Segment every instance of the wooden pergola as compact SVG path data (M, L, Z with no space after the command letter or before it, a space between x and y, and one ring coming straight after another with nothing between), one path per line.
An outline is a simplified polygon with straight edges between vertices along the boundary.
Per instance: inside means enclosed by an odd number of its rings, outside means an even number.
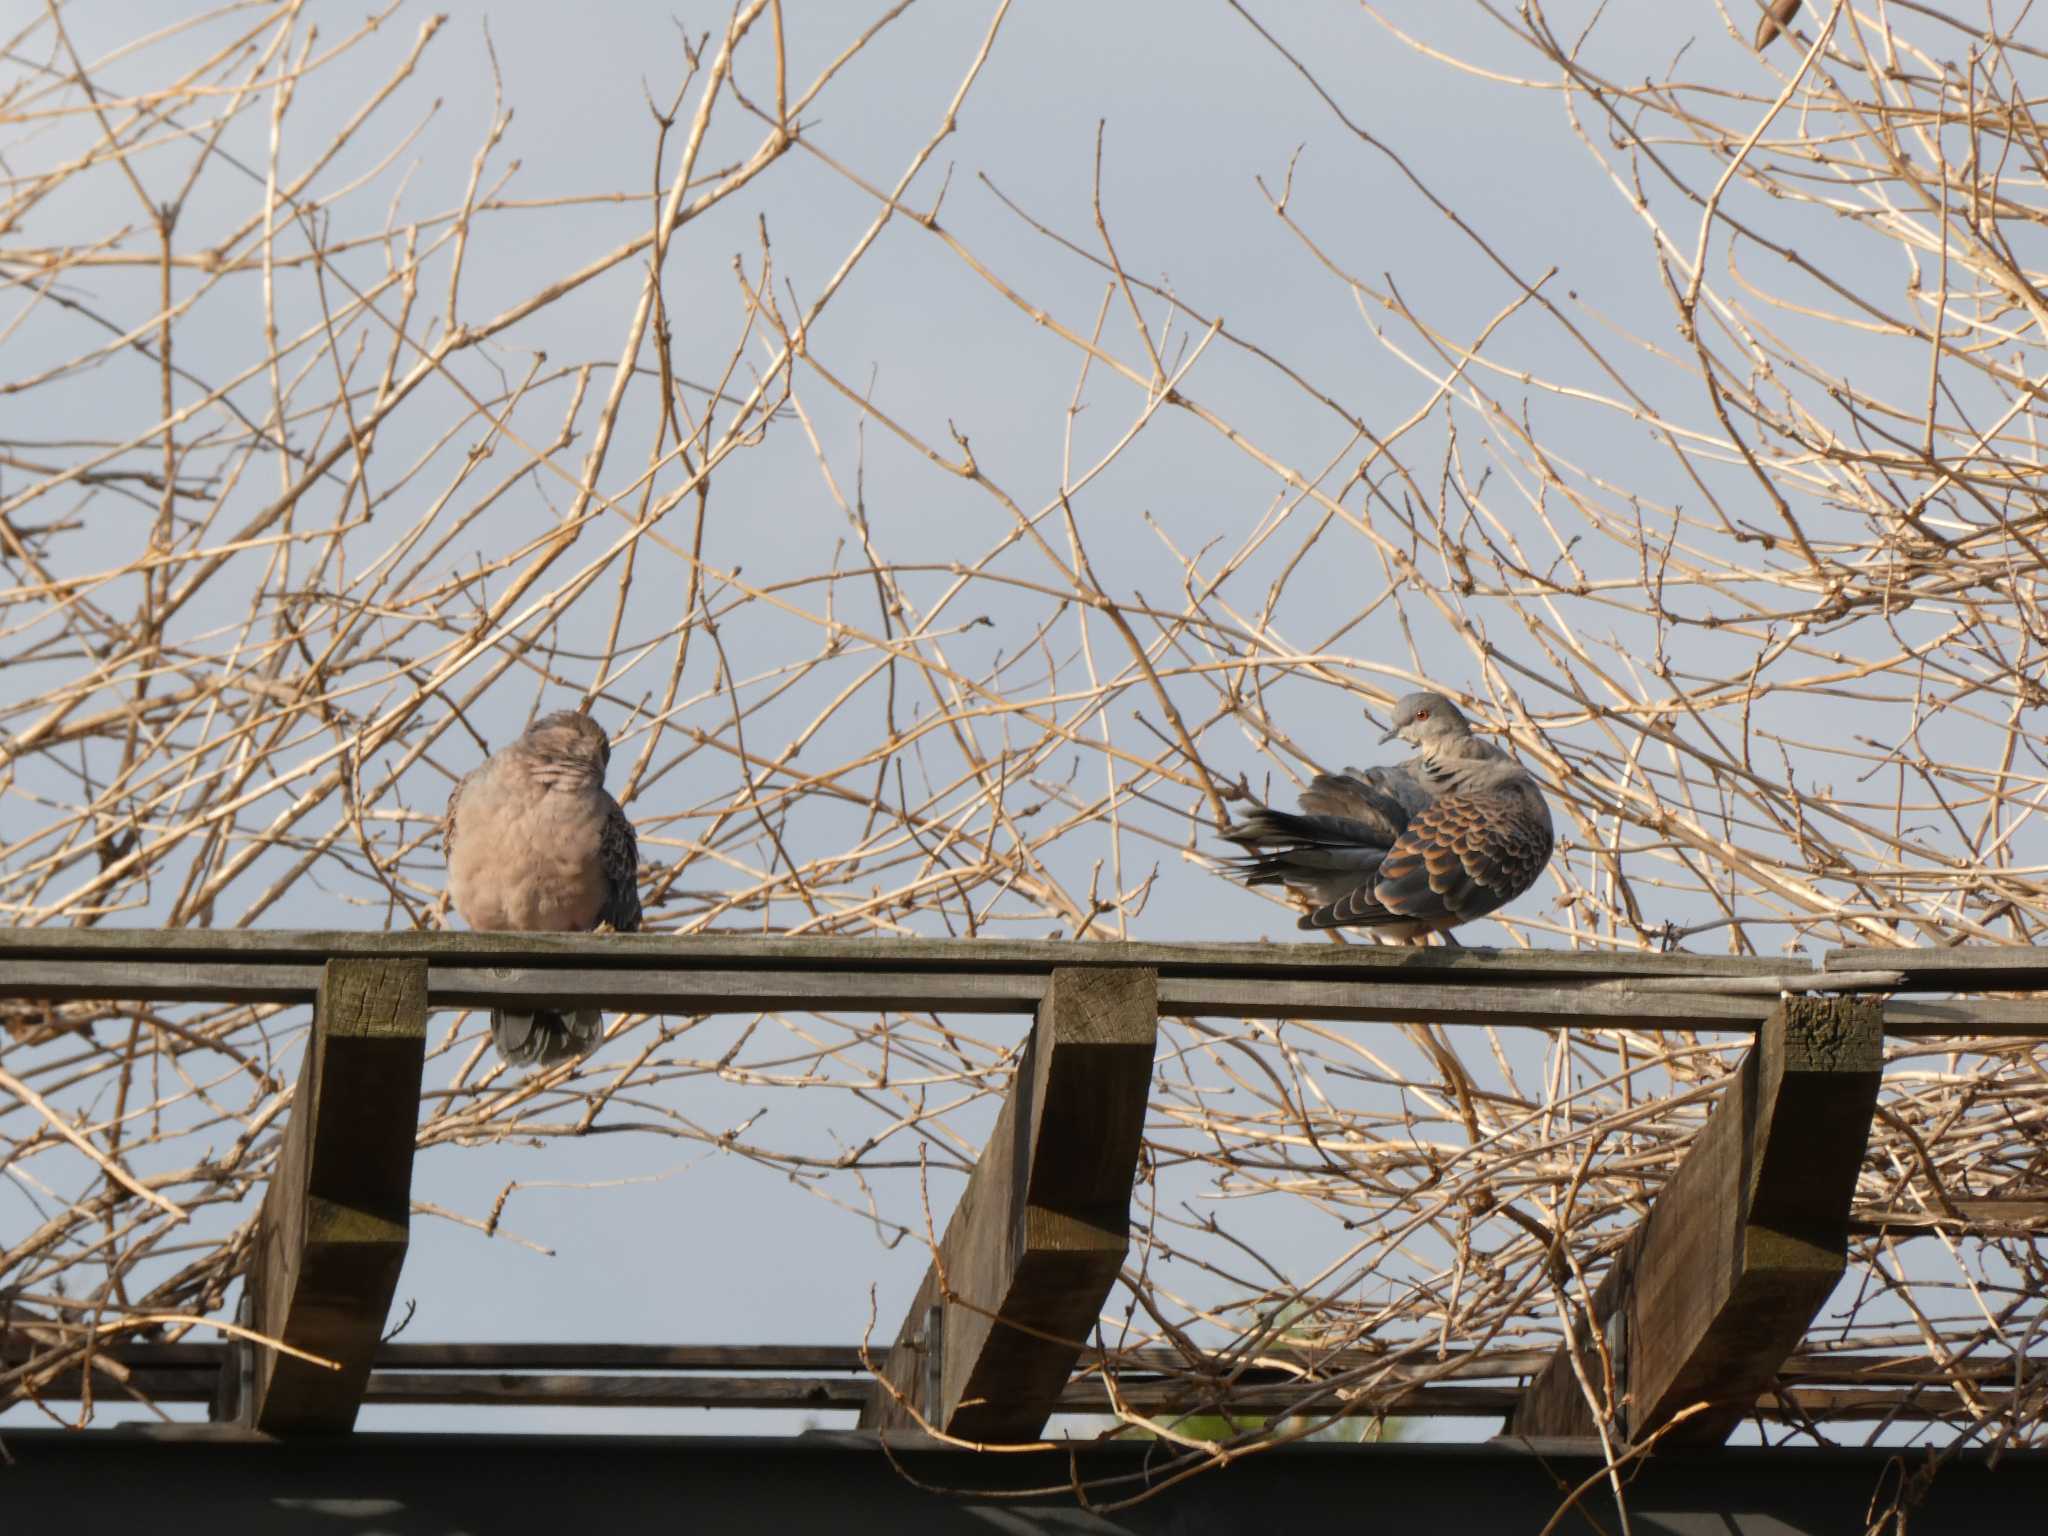
M314 1027L246 1279L250 1327L338 1370L269 1347L136 1342L104 1350L135 1389L161 1402L208 1401L221 1421L277 1438L348 1432L364 1402L856 1408L863 1428L987 1444L1035 1442L1053 1413L1105 1407L1109 1391L1085 1342L1126 1258L1130 1201L1161 1015L1569 1027L1591 1024L1746 1033L1754 1041L1703 1131L1557 1349L1433 1363L1353 1411L1502 1416L1514 1436L1546 1443L1594 1435L1593 1401L1611 1404L1620 1444L1715 1445L1746 1415L1874 1417L1938 1396L1916 1357L1796 1353L1811 1320L1846 1268L1851 1196L1871 1125L1885 1035L2048 1036L2048 997L1950 1000L1911 995L2048 988L2048 952L2015 949L1834 951L1819 966L1703 956L1304 946L94 929L0 933L0 998L312 1003ZM435 1008L589 1006L688 1014L781 1009L1031 1014L1035 1022L993 1132L886 1352L841 1345L379 1344L405 1255L426 1018ZM1236 1372L1225 1401L1174 1362L1124 1359L1116 1396L1154 1411L1283 1408L1303 1398L1295 1372ZM2026 1225L2041 1217L2040 1202L1977 1202L1958 1220ZM78 1394L77 1376L42 1384L43 1397Z

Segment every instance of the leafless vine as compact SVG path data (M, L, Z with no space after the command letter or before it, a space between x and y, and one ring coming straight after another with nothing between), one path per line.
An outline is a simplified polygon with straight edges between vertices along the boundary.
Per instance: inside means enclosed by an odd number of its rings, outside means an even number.
M1555 26L1543 4L1457 6L1470 50L1358 8L1391 49L1553 101L1639 226L1667 308L1647 333L1432 189L1352 92L1288 43L1279 9L1232 2L1245 41L1328 107L1326 154L1395 166L1497 280L1483 313L1424 313L1280 169L1262 184L1272 262L1414 386L1412 410L1379 420L1269 336L1227 323L1235 295L1176 292L1102 190L1100 141L1088 219L1045 208L945 155L1012 18L997 3L916 152L889 166L841 151L835 128L881 86L865 57L923 12L879 5L807 78L792 62L797 9L751 0L679 50L619 184L529 197L518 179L510 101L458 149L424 90L436 71L493 67L476 31L393 4L340 33L306 0L241 0L87 58L55 3L11 38L1 107L0 904L13 924L427 927L447 922L434 829L449 783L539 705L588 700L619 741L613 785L640 827L650 928L791 933L1183 938L1151 910L1162 887L1212 882L1213 829L1244 793L1280 796L1321 767L1298 722L1443 681L1545 781L1563 836L1549 879L1485 941L1604 950L2040 942L2048 923L2042 819L2048 162L2039 25L2022 5L1810 4L1758 55L1753 7L1689 8L1717 45L1651 79L1602 73L1600 33ZM1309 1358L1294 1413L1250 1419L1236 1444L1273 1443L1346 1411L1399 1411L1397 1387L1437 1374L1515 1376L1682 1156L1732 1058L1729 1045L1588 1028L1538 1048L1487 1032L1175 1023L1161 1055L1133 1267L1103 1328L1110 1353L1179 1351L1188 1369ZM7 1181L0 1286L37 1350L0 1364L0 1387L21 1397L104 1341L220 1320L289 1099L303 1010L8 1004L0 1109ZM1003 1090L1014 1036L927 1017L627 1020L593 1060L523 1081L496 1068L474 1017L435 1037L421 1145L572 1135L607 1121L726 1146L915 1235L917 1165L970 1165L975 1143L948 1121ZM2037 1442L2044 1399L2027 1375L2045 1278L2031 1228L1973 1229L1956 1201L2039 1193L2048 1087L2032 1043L1896 1044L1858 1200L1853 1294L1808 1344L1921 1353L1962 1442ZM873 267L909 249L978 288L996 318L958 354L962 375L1048 338L1071 354L1054 474L976 457L977 429L831 328ZM1213 535L1134 500L1130 472L1169 433L1175 452L1264 484L1267 501ZM713 1080L818 1101L840 1150L778 1144L695 1116L692 1090ZM784 197L824 182L863 203L862 223L822 281L777 266ZM582 217L629 236L542 270L528 246ZM1281 1200L1295 1215L1285 1252L1239 1237L1233 1214ZM673 274L708 243L734 260L722 300ZM1275 402L1323 429L1314 461L1270 440ZM429 208L409 186L420 163L456 167L459 197ZM789 464L809 465L811 508L782 507Z

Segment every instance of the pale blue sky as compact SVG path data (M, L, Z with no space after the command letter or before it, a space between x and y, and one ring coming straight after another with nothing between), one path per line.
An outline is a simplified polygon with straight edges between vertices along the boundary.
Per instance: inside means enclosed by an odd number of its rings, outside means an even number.
M1429 400L1434 385L1374 338L1371 311L1275 216L1266 193L1291 182L1289 212L1335 264L1469 343L1518 290L1406 177L1389 154L1362 141L1233 7L1208 0L1040 0L1011 10L957 127L905 196L925 208L949 174L943 225L1031 302L1084 330L1103 299L1102 272L1039 236L995 194L1092 247L1091 183L1100 124L1102 206L1125 267L1271 353L1378 431ZM474 1213L519 1179L503 1223L556 1256L421 1217L399 1296L419 1306L407 1338L842 1342L892 1333L927 1257L750 1162L682 1141L624 1135L424 1151L415 1184L422 1199ZM1475 5L1391 0L1383 16L1526 86L1486 78L1408 49L1361 6L1319 1L1249 7L1319 78L1341 107L1530 281L1555 268L1545 292L1627 366L1650 402L1699 428L1712 424L1687 374L1653 354L1673 342L1646 226L1574 134L1546 70ZM647 92L665 102L683 70L679 37L723 25L721 6L454 4L419 69L319 185L377 171L376 191L342 203L336 221L429 216L458 200L493 114L493 62L511 118L485 177L511 199L642 191L658 181ZM935 445L955 423L990 476L1033 511L1057 493L1076 351L1023 317L936 238L899 220L810 338L818 357ZM682 377L715 375L741 326L733 259L756 271L764 222L779 284L814 295L874 216L873 200L800 151L679 236L663 282ZM1076 505L1105 584L1176 604L1183 571L1152 523L1185 552L1240 537L1284 492L1274 476L1185 413L1163 412ZM890 185L936 124L989 25L993 6L926 0L890 29L805 116L805 136L871 182ZM899 559L972 561L1003 531L991 503L813 384L803 394L842 489L860 475L877 542ZM759 582L817 573L849 530L801 430L788 418L721 472L704 557ZM458 313L473 324L645 229L645 207L624 202L478 219ZM1659 76L1683 50L1687 73L1767 93L1777 88L1704 1L1601 9L1585 57L1616 80ZM641 267L631 262L454 365L479 392L528 368L597 364L600 396L636 298ZM1218 342L1189 376L1188 391L1287 465L1321 467L1346 451L1347 429L1255 358ZM1156 845L1131 846L1129 863L1161 869L1134 938L1295 937L1289 914ZM1571 412L1542 395L1531 407L1560 456L1651 503L1691 494L1651 432L1614 413ZM826 1147L874 1128L859 1107L697 1076L666 1107L714 1131L755 1115L778 1144ZM301 93L284 159L302 164L406 53L428 11L408 5ZM59 440L109 419L138 432L155 418L154 373L108 366L35 390L7 435ZM1468 650L1425 627L1411 639L1387 610L1341 639L1348 677L1397 694L1417 669L1458 692L1487 687ZM1293 577L1287 634L1307 646L1387 584L1356 544L1331 544ZM1360 696L1294 679L1274 682L1272 710L1307 755L1331 765L1372 755ZM260 313L223 287L183 325L180 362L214 382L261 356ZM421 455L420 500L433 496L469 439L436 446L458 397L434 383L380 435L384 481ZM217 164L198 186L182 227L226 229L260 206L266 113L250 113L227 141L248 169ZM571 487L533 478L467 530L443 557L451 569L515 545L561 515ZM137 218L132 193L112 172L80 178L16 238L54 246ZM1594 362L1530 309L1504 324L1486 355L1566 386L1609 388ZM1277 1201L1236 1203L1233 1229L1310 1275L1347 1242ZM792 2L790 79L808 79L878 7ZM384 913L359 890L309 882L263 915L267 927L377 926ZM652 860L688 812L724 794L707 757L635 801ZM583 1431L710 1427L707 1415L509 1409L482 1422ZM96 71L102 90L144 90L215 46L222 22ZM67 7L74 42L92 60L166 17L159 4ZM995 596L991 624L953 642L963 669L1016 653L1041 605ZM75 317L43 310L8 346L3 373L14 380L78 348ZM1887 705L1780 715L1788 732L1897 738L1913 718ZM1134 392L1099 378L1076 430L1076 459L1091 460L1130 426ZM754 615L733 637L756 669L810 653L816 634L798 622ZM536 707L574 701L514 672L478 712L479 728L501 741ZM649 565L624 632L659 636L680 608L674 567ZM1586 643L1646 657L1653 642L1644 600L1601 611ZM1686 663L1707 676L1740 675L1754 644L1689 631ZM15 143L19 167L48 165L93 138L73 117ZM725 166L758 141L759 124L722 109L701 163ZM614 481L643 462L650 423L643 390L622 415ZM133 322L156 278L102 272L97 297ZM557 383L515 416L530 443L552 437L568 395ZM1879 376L1905 365L1875 342L1836 342L1838 366ZM1809 222L1803 248L1870 263L1875 246ZM450 1410L371 1410L365 1427L448 1427ZM596 595L561 632L566 642L597 640L611 611ZM1545 654L1503 618L1495 642L1540 675ZM324 44L359 24L362 8L314 4ZM762 48L743 53L739 80L757 101L773 93ZM1209 759L1258 777L1269 769L1248 738L1239 755L1205 741ZM435 811L441 784L423 768L406 782L409 805ZM1561 34L1587 25L1598 8L1577 1L1548 8ZM1282 557L1255 560L1237 598L1253 606ZM355 282L373 282L386 257L370 248L338 264ZM843 833L826 807L802 826L814 852ZM1650 203L1689 234L1683 201L1651 184ZM690 1041L707 1058L738 1022L713 1021ZM461 772L475 746L450 734L436 757ZM1612 551L1582 550L1597 575L1632 574ZM10 0L0 32L25 28L41 7ZM1134 356L1129 322L1113 309L1107 343ZM825 732L817 753L853 750L850 723ZM290 313L309 324L318 295L296 283ZM798 1416L750 1415L720 1428L787 1427ZM52 660L22 687L55 686L69 664ZM934 571L906 582L926 602L948 578ZM34 37L10 67L30 69L49 49ZM1093 843L1061 867L1084 886ZM351 547L374 554L392 535L371 527ZM724 875L700 862L684 885L717 885ZM1514 495L1501 496L1503 518L1533 527ZM428 304L443 301L444 266L422 286ZM1532 711L1559 705L1530 683ZM462 1055L429 1061L430 1084ZM659 684L631 678L614 701Z

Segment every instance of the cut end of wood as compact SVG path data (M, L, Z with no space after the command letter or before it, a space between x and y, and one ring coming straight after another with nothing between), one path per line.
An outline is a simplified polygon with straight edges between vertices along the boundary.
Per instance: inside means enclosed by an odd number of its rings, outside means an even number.
M1876 1002L1851 997L1803 997L1786 999L1785 1005L1766 1025L1766 1029L1780 1032L1786 1072L1856 1073L1881 1072L1883 1064L1883 1008Z

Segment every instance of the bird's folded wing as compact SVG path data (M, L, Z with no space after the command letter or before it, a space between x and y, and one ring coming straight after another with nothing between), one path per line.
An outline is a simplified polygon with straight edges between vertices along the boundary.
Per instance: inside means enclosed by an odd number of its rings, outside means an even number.
M1381 908L1392 917L1426 922L1466 920L1496 910L1534 883L1550 857L1553 836L1548 817L1535 815L1521 793L1512 789L1445 796L1414 817L1380 865L1379 878L1364 904Z
M457 832L458 807L465 791L480 770L473 770L457 781L449 796L440 827L444 856L452 850Z
M1389 844L1401 834L1411 816L1427 804L1428 797L1413 781L1384 770L1348 770L1342 774L1317 774L1300 796L1301 811L1310 815L1340 819L1368 828L1382 844Z
M609 808L600 835L599 855L607 889L600 922L607 923L617 932L636 932L641 926L642 908L637 885L638 852L636 832L621 809L607 798Z

